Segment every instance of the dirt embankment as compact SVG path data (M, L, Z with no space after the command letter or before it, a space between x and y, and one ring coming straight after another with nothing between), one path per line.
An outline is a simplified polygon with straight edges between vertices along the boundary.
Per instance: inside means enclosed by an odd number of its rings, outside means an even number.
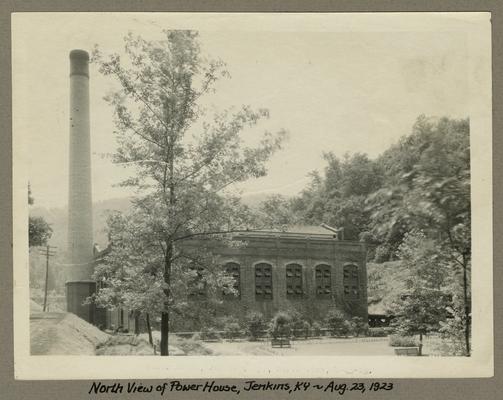
M70 313L33 312L30 316L31 354L34 355L95 355L95 348L100 344L108 340L109 335L103 332L94 326Z

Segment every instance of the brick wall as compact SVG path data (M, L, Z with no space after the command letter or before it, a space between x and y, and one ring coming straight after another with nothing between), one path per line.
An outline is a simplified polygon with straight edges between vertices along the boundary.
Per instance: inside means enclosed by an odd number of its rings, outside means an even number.
M310 235L269 234L262 236L255 233L251 236L241 235L237 238L246 241L247 245L240 247L228 247L215 243L213 253L218 256L222 265L231 262L240 264L240 296L224 300L222 307L222 315L234 314L241 316L251 309L259 311L269 318L279 310L286 310L294 308L311 319L321 319L329 308L334 305L347 310L350 314L360 316L367 320L367 298L366 249L364 243L348 241L339 241L328 235ZM255 265L265 263L272 265L272 299L265 300L257 298L256 289ZM297 297L291 298L287 297L287 284L286 271L288 263L302 266L302 285L303 293ZM317 265L328 265L331 277L331 293L323 296L317 295L316 278L316 269ZM349 280L344 278L344 266L355 268L357 276L350 275ZM183 245L188 247L200 245L195 241ZM345 293L344 286L350 286L350 293ZM353 293L356 286L358 294Z

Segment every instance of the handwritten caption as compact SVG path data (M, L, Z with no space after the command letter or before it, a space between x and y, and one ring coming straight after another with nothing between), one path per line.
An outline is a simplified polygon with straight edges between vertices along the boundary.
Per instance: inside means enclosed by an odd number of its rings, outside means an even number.
M101 382L93 382L88 392L90 394L155 393L161 396L171 392L195 392L220 393L225 392L234 393L238 395L242 392L257 392L264 391L293 393L298 392L317 391L321 392L334 393L340 395L350 392L358 392L363 393L367 392L388 391L393 390L393 383L389 382L360 382L342 383L334 381L330 381L326 383L312 383L308 381L297 381L293 383L285 382L277 382L249 380L244 382L244 384L221 384L214 381L207 381L203 383L186 383L176 380L172 380L156 385L150 385L139 382L105 384Z

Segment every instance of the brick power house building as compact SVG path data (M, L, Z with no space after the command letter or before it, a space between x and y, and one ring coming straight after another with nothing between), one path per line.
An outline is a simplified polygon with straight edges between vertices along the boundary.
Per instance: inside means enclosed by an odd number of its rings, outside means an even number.
M233 314L240 315L249 310L261 311L266 317L271 317L276 311L294 308L313 319L322 319L328 308L334 305L349 312L367 319L367 297L366 252L365 243L341 240L335 232L327 228L302 226L276 231L253 231L237 234L233 239L245 242L245 246L233 247L216 242L211 251L221 260L221 264L235 279L235 285L238 295L224 296L221 308L226 315ZM127 310L102 310L84 301L98 289L92 278L94 267L104 253L96 254L93 249L92 196L91 180L89 86L88 53L82 50L73 50L70 54L70 118L69 209L68 246L69 259L68 278L66 284L67 310L100 327L121 327L133 331L138 320L131 316ZM198 246L198 241L187 241L185 246Z
M282 231L251 231L235 235L233 240L244 241L244 246L234 247L215 243L212 253L218 257L220 266L226 270L234 279L234 287L238 294L221 295L221 302L216 315L231 315L242 317L250 310L259 311L267 318L271 318L277 311L294 309L313 320L322 320L329 308L335 306L353 316L361 316L366 321L368 317L367 301L366 246L361 242L339 240L335 233L323 228L312 226L291 226ZM121 326L131 331L135 329L135 321L126 310L107 311L106 324L108 328ZM201 290L188 297L190 302L204 300L205 292ZM187 241L184 247L199 247L200 240Z
M252 310L259 311L270 318L275 312L293 308L316 319L322 317L330 306L335 305L367 320L366 255L365 243L339 240L336 234L322 227L310 226L290 226L281 231L251 231L235 235L234 240L244 241L245 245L240 247L215 246L213 253L217 255L223 268L234 277L237 295L223 295L223 309L229 312Z

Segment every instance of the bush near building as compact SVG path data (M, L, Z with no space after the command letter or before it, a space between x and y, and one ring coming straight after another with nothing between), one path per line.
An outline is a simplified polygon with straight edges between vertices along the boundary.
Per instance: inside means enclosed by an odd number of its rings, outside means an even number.
M245 320L245 324L246 330L249 336L249 339L253 341L256 340L263 335L263 332L267 329L265 319L262 313L254 311L251 311L246 315Z
M275 339L281 337L290 337L292 332L292 320L291 315L285 312L280 311L276 313L276 314L271 321L269 330L269 334Z
M389 345L393 347L414 347L418 346L418 342L416 338L414 337L408 336L394 335L390 335L389 340Z
M393 333L393 329L389 327L377 327L373 328L368 328L367 333L368 337L386 337Z

